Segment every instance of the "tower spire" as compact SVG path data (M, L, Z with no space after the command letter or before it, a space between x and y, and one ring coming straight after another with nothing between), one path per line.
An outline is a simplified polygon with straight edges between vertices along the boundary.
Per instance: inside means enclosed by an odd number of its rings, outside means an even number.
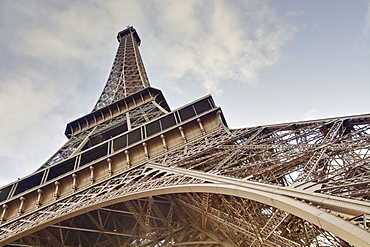
M140 54L138 47L140 46L141 41L137 32L131 25L117 34L117 38L119 42L119 45L111 71L102 93L93 109L93 111L97 110L108 105L150 86L149 81Z

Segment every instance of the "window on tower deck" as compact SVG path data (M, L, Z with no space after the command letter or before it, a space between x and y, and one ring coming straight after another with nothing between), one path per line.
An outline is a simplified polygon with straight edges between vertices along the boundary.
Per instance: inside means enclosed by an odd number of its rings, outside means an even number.
M139 128L129 133L128 134L128 145L130 145L141 140L142 139L141 134L141 128Z
M184 121L191 118L195 116L196 114L194 110L193 105L189 105L191 106L188 106L184 108L179 110L179 114L180 114L181 121Z
M146 131L147 137L149 137L161 131L160 121L154 121L156 122L149 123L146 127Z
M198 115L199 114L209 110L213 108L209 101L207 100L209 99L204 99L200 101L195 103L194 106L195 109Z
M176 122L174 114L170 114L170 115L164 117L160 120L161 122L162 130L168 129L169 128L177 124L176 123Z

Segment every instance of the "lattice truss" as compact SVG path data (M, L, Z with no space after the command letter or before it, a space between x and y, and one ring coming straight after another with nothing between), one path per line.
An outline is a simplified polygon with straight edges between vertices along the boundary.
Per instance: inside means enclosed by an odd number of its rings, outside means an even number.
M99 124L94 127L84 131L70 138L42 167L49 166L66 159L70 157L74 154L83 149L91 147L109 139L112 136L107 136L105 135L108 131L116 128L120 128L120 132L124 132L128 130L128 124L132 129L159 117L165 114L165 112L157 107L153 102L148 102L129 111L128 110L128 114L122 114Z
M369 216L354 213L346 210L345 203L369 205L370 145L370 124L352 123L343 119L325 120L295 124L286 124L233 130L230 132L222 130L209 134L204 138L187 144L156 159L125 171L66 198L58 200L55 204L41 208L34 213L22 217L19 221L3 225L0 234L0 240L34 227L40 227L50 221L58 222L13 242L37 246L184 246L188 245L195 246L350 246L347 242L314 224L295 215L272 206L249 198L219 193L181 191L185 186L198 185L210 186L229 182L232 186L243 186L242 182L250 186L261 186L270 191L276 191L276 197L286 193L288 200L297 200L302 207L313 208L369 232L370 227ZM68 219L58 220L67 214L72 215ZM181 188L175 193L170 191L174 188ZM307 190L306 197L300 195ZM344 203L342 208L337 203ZM327 203L322 202L325 196Z
M269 246L320 246L324 244L332 246L342 246L347 244L331 234L300 218L261 203L232 196L219 195L206 193L183 193L149 197L123 202L89 212L58 223L21 239L18 243L31 244L38 246L169 246Z
M165 161L166 165L198 170L208 173L267 183L272 183L284 186L294 185L298 187L315 186L315 191L325 193L361 199L369 199L370 191L370 155L369 151L370 143L370 124L354 125L346 124L343 119L320 122L314 122L303 125L290 124L266 127L260 127L245 129L233 143L223 144L191 156L190 158L178 161L174 159Z
M117 37L120 43L117 52L109 77L101 95L93 110L93 111L97 110L137 92L149 86L149 82L138 48L139 44L137 39L135 37L136 30L129 26L127 35Z

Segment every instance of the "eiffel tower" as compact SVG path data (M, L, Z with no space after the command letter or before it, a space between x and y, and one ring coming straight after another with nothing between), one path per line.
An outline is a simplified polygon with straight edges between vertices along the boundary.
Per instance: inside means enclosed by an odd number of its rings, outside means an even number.
M132 26L118 33L119 47L108 79L98 101L90 113L67 124L65 134L69 139L56 153L33 173L0 189L0 246L15 246L241 246L370 246L370 115L361 115L233 129L228 128L223 114L210 95L206 96L177 109L171 111L161 91L150 86L138 48L141 42L138 34Z

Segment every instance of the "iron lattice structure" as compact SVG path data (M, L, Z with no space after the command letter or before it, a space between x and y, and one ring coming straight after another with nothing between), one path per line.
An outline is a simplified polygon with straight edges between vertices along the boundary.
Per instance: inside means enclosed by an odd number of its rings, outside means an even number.
M35 172L24 178L1 188L0 245L19 246L370 246L370 115L363 115L235 129L229 129L220 108L216 106L209 95L171 111L160 90L150 87L138 49L141 40L134 28L129 27L118 34L119 46L112 70L102 94L92 112L68 124L65 133L70 140Z

